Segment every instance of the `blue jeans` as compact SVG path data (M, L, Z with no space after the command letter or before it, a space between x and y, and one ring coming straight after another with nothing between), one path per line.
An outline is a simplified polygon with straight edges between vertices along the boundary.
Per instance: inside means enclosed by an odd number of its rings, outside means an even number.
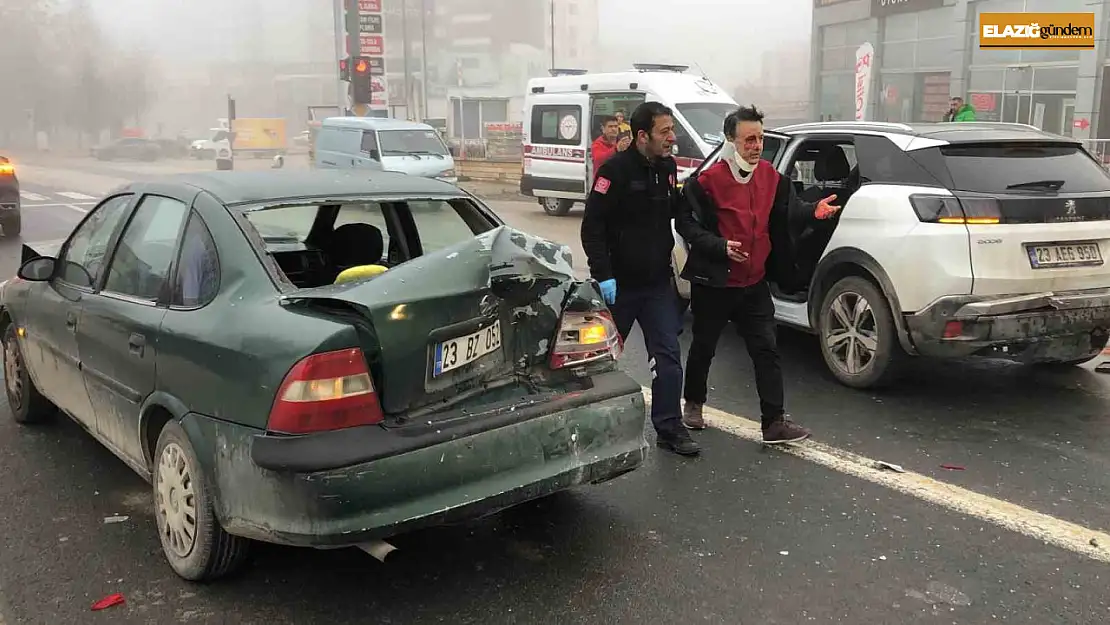
M678 338L681 322L678 313L677 294L672 280L645 287L627 287L617 283L617 300L610 308L622 339L626 340L634 323L638 323L644 338L652 376L651 420L658 434L669 435L682 431L680 402L683 376Z

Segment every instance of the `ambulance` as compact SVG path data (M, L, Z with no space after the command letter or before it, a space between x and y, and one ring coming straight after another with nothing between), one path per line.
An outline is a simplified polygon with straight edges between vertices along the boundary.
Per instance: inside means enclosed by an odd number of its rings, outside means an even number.
M584 201L593 183L593 167L590 146L601 133L601 120L622 110L627 120L638 105L646 101L660 102L674 110L676 138L674 150L679 169L679 182L694 170L723 140L723 121L728 114L739 106L723 89L705 77L687 72L687 65L634 64L631 71L592 74L582 70L551 70L551 76L529 80L525 99L523 133L523 168L520 190L523 195L537 198L546 213L555 216L565 216L575 203Z

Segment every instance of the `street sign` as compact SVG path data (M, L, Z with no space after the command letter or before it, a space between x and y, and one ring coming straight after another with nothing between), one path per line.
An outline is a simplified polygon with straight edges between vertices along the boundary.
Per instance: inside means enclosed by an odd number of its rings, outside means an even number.
M370 67L370 74L380 76L385 74L385 65L383 57L367 57Z
M1089 119L1085 118L1079 118L1074 121L1073 125L1074 127L1082 130L1086 130L1090 127L1090 123Z
M382 0L358 0L358 9L360 13L382 13Z
M360 34L359 38L360 44L360 53L362 56L377 57L384 57L384 37L380 35L370 35Z
M383 22L381 14L360 14L359 19L360 33L365 34L381 34L383 31Z

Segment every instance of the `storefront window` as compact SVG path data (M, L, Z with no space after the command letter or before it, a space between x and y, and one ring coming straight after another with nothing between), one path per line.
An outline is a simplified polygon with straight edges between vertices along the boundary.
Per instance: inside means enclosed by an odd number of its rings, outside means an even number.
M886 18L883 34L883 44L880 59L883 69L917 69L925 67L945 67L949 62L954 45L953 28L951 24L952 12L950 8L940 8L927 11L893 15Z
M879 109L879 117L880 121L909 123L916 122L930 122L941 121L948 108L950 89L950 73L943 72L893 73L883 72L881 78Z
M863 20L855 22L830 25L822 28L822 37L821 60L823 71L845 71L854 70L855 55L857 48L869 38L871 20Z
M831 120L838 121L854 119L855 104L854 95L854 79L852 74L828 74L820 76L819 87L819 118L823 120Z

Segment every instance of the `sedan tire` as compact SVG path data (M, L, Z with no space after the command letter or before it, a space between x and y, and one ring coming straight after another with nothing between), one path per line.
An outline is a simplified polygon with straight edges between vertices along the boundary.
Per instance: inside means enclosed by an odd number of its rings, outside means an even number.
M818 327L822 355L830 372L845 386L862 389L884 386L895 378L906 355L900 344L890 308L884 295L873 283L863 277L849 276L837 282L826 294L821 304Z
M17 336L16 324L10 321L3 334L5 387L7 399L14 420L21 424L34 424L50 421L56 414L57 408L41 394L30 377Z
M220 524L215 514L212 488L197 459L187 434L176 420L170 420L163 428L155 449L152 481L156 523L163 551L170 565L179 576L190 581L209 581L234 573L244 564L249 554L250 541L227 533Z

